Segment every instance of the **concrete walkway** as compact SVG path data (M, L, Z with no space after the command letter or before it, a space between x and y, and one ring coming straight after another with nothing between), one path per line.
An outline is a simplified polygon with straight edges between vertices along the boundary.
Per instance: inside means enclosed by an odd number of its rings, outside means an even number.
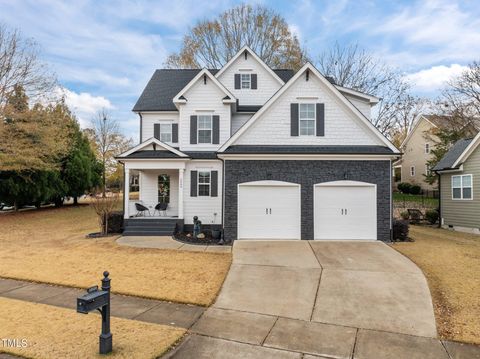
M301 358L305 359L324 358L368 358L423 359L480 358L480 347L436 340L435 322L429 289L422 273L411 261L381 242L319 242L297 241L236 241L233 250L233 263L216 303L204 313L190 331L194 333L166 357L175 359L188 358L208 359L217 358Z
M174 326L188 329L195 323L205 310L204 307L169 302L115 294L111 294L111 315L117 317L159 324ZM61 286L57 286L16 280L0 278L0 297L2 297L57 306L76 310L76 298L81 295L86 294L85 290Z
M190 251L203 252L230 253L232 250L232 246L228 245L196 245L183 243L173 239L171 236L122 236L115 241L120 245L141 248L170 249Z

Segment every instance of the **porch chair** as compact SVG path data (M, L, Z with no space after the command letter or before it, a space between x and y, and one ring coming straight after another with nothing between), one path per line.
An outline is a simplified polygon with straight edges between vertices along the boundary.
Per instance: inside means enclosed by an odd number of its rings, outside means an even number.
M137 212L135 216L138 217L143 215L144 216L145 216L145 212L148 212L149 216L151 216L151 214L148 208L145 206L139 203L135 203L135 207L137 211Z
M162 211L164 216L168 215L167 214L168 203L159 203L155 206L154 215L157 210L161 216L162 215Z

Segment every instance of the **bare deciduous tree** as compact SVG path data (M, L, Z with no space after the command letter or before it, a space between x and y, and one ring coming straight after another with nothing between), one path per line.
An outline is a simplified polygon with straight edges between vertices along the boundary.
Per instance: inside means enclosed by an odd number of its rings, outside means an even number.
M440 101L441 107L438 109L444 114L449 115L454 117L458 120L462 119L466 123L477 122L480 118L480 62L474 61L468 67L468 68L457 77L448 82L447 86L442 92L442 97Z
M102 181L102 189L103 197L106 197L106 179L108 175L114 172L117 164L114 157L127 149L131 146L131 140L125 138L120 132L118 124L113 118L112 119L104 108L98 112L92 121L92 127L91 131L86 131L87 135L93 136L94 147L97 153L97 157L101 162L103 166Z
M399 109L405 114L412 112L420 100L413 97L409 94L410 84L406 82L403 75L366 51L355 45L342 46L337 42L333 47L320 55L317 62L319 69L324 75L332 77L336 84L379 97L381 101L373 110L371 121L382 133L388 136L392 136L404 125L405 115L399 116Z
M166 66L173 68L220 68L238 52L243 46L247 45L252 48L261 59L272 68L281 68L298 69L306 62L306 52L301 46L298 39L290 30L284 18L271 9L260 5L253 6L243 4L226 11L215 19L201 21L184 36L182 47L179 53L174 53L167 58Z
M31 39L22 38L19 30L10 30L4 25L0 23L0 111L5 106L9 95L13 92L15 86L21 86L29 97L31 101L36 102L47 99L51 99L51 96L58 96L54 90L57 84L55 77L49 70L45 64L40 61L38 45Z

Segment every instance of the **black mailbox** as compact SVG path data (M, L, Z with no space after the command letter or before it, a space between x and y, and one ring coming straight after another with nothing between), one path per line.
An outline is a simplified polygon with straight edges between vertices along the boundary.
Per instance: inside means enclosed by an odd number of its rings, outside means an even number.
M107 291L99 290L89 292L82 296L77 298L77 312L85 314L100 308L108 304L109 294Z
M92 311L97 310L102 314L102 330L99 339L99 350L100 354L109 354L112 350L112 334L110 331L110 281L109 274L106 270L103 274L102 285L101 290L98 289L98 286L94 286L88 289L86 294L77 298L77 313L87 314Z

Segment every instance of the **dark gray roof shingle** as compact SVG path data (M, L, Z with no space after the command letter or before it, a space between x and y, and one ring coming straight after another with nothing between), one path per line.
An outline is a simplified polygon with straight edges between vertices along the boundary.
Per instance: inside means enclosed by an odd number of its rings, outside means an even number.
M455 162L469 145L473 139L462 139L456 142L444 156L437 164L433 169L433 171L439 171L443 170L452 169Z
M155 71L133 108L133 111L177 111L177 109L172 101L179 91L187 85L202 69L161 69ZM273 70L284 82L288 81L294 74L293 70L279 69L281 70ZM208 70L214 75L218 72L217 68Z
M386 146L367 146L366 145L360 146L292 146L254 145L234 145L226 149L224 153L237 154L380 154L391 154L394 152Z

